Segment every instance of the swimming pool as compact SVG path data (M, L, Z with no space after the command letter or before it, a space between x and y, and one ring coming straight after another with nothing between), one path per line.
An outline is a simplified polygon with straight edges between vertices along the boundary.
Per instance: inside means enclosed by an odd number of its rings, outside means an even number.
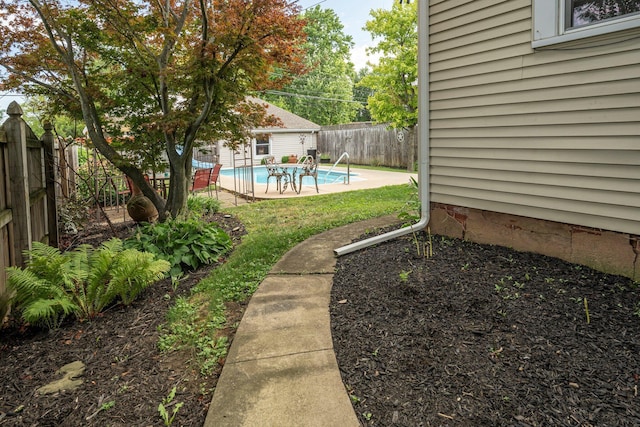
M333 184L343 184L347 177L347 173L343 171L318 168L318 185ZM265 166L253 166L254 182L257 184L266 184L268 175L267 170ZM234 168L227 168L220 171L221 176L229 177L233 178L234 174ZM313 178L309 176L304 176L302 183L304 185L315 185ZM358 174L350 173L348 178L351 182L364 180L358 176ZM294 163L289 165L286 165L291 173L295 167ZM238 176L242 174L242 172L238 171ZM296 177L296 183L300 180ZM275 181L272 179L271 184Z

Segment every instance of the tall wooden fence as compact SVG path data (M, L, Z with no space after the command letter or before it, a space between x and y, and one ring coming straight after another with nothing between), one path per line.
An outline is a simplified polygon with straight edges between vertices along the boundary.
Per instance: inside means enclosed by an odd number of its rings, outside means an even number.
M0 261L0 295L6 290L6 268L10 266L24 266L23 252L31 248L32 242L37 241L57 246L57 226L53 145L54 140L50 125L45 125L45 133L41 139L37 138L22 118L22 108L13 101L7 110L9 117L0 128L0 242L1 246Z
M383 124L374 124L365 122L344 125L324 126L318 134L317 149L322 154L329 154L332 162L337 161L344 152L348 153L350 162L354 164L406 168L408 160L407 151L408 136L406 131L389 129Z

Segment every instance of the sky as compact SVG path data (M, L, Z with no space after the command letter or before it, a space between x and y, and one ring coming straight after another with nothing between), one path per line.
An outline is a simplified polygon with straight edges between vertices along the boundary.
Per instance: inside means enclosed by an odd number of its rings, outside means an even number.
M376 63L378 58L366 56L366 48L376 45L367 31L362 30L367 20L371 18L369 14L370 10L375 9L391 9L393 2L398 0L367 0L364 2L353 0L298 0L299 5L304 9L318 5L324 9L333 9L336 13L344 26L344 33L353 36L354 46L351 59L355 66L355 70L358 71L366 66L368 61ZM0 93L0 117L6 118L6 109L10 102L14 100L22 103L22 98ZM366 2L366 7L361 4Z
M362 29L367 21L372 18L369 13L372 9L385 9L390 10L395 0L368 0L364 1L350 0L298 0L298 4L304 9L318 5L324 9L331 9L335 11L344 26L344 33L352 36L355 45L352 51L352 61L357 71L366 66L368 61L376 63L378 59L366 56L366 48L375 46L376 43L372 40L370 33Z

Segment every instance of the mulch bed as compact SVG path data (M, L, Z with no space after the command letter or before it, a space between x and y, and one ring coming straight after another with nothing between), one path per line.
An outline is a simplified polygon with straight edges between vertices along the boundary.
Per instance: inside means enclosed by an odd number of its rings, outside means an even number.
M157 407L176 385L177 391L173 404L167 409L171 415L175 404L183 402L172 425L181 426L202 426L221 367L205 378L191 362L193 355L183 352L161 353L158 349L158 326L166 321L166 313L178 296L184 295L216 266L212 265L194 271L174 290L169 278L150 287L130 307L114 306L94 320L83 322L67 322L57 330L46 332L32 328L9 327L0 332L0 426L152 426L163 425ZM56 379L55 371L72 361L82 361L86 366L83 384L75 391L45 396L38 395L36 389ZM132 222L114 224L114 230L103 224L95 224L76 236L68 236L63 240L65 245L91 244L96 245L112 237L115 229L117 237L124 238L136 229ZM245 231L241 223L233 217L217 214L205 220L217 222L237 243ZM243 305L228 306L228 323L232 325L238 322L244 311Z
M433 256L428 259L418 255L412 236L406 236L339 258L332 293L330 310L334 345L343 380L351 394L352 403L362 424L371 426L640 426L640 297L637 284L626 278L606 274L549 257L492 246L433 236Z
M453 426L640 426L640 301L637 285L627 278L605 274L548 257L433 236L433 257L418 256L411 235L339 258L331 299L332 332L338 363L362 425ZM193 355L179 352L164 354L157 351L158 328L176 297L184 294L216 266L210 266L194 272L174 291L169 280L158 282L130 307L113 306L98 318L84 323L68 322L54 332L14 327L0 331L0 426L162 426L157 407L175 385L178 391L173 403L183 402L173 425L202 426L221 367L206 378L189 362ZM34 390L55 379L54 371L77 359L86 364L83 385L75 391L40 397ZM106 225L94 225L65 244L97 244L114 236ZM237 241L245 230L235 218L218 215L212 217ZM236 324L242 316L244 305L229 306L229 325ZM115 224L117 236L124 237L135 229L132 223ZM588 303L589 324L586 317L585 297Z

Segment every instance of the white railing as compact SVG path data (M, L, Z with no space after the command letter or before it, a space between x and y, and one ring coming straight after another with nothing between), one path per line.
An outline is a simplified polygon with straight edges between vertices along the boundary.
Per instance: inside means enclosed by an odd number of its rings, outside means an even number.
M339 176L332 182L336 182L339 178L343 178L343 182L348 185L350 182L350 171L349 154L345 151L332 166L324 177L324 182L325 184L327 178L338 164L339 164L342 159L346 157L347 161L346 163L347 165L347 173L346 177L342 176Z

